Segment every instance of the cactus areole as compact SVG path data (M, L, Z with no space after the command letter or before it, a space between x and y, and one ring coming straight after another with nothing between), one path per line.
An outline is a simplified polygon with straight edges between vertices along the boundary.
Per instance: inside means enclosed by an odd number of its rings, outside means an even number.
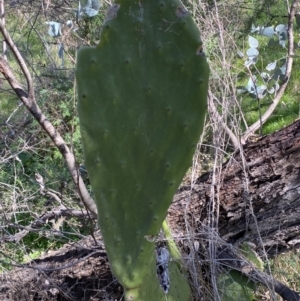
M142 1L130 0L119 0L108 9L101 33L100 43L94 48L82 47L78 53L76 75L78 90L78 110L84 151L85 165L89 174L98 209L98 220L105 244L112 271L124 288L126 300L174 300L183 301L191 298L187 282L175 265L170 265L170 287L167 293L161 288L156 273L155 243L148 238L158 234L174 195L187 170L191 165L196 146L202 131L206 112L209 69L202 47L199 31L193 20L179 0L146 0Z

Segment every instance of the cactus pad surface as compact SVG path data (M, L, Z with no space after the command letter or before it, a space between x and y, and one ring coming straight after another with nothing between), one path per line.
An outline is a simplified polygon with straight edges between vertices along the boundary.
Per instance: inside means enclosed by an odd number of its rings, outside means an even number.
M206 110L209 68L202 49L202 44L197 26L181 3L177 0L145 1L119 0L108 10L102 30L100 43L94 48L85 47L79 50L77 59L76 76L78 88L78 108L84 151L85 163L92 185L98 208L98 219L113 272L125 289L126 300L189 300L189 290L186 283L175 264L170 265L170 291L165 295L159 284L156 275L154 243L147 238L158 234L177 189L191 163L203 126ZM181 286L178 293L175 288Z

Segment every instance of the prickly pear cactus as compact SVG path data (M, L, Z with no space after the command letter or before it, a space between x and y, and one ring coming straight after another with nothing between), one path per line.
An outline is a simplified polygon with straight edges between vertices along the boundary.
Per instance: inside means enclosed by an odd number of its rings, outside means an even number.
M149 237L157 236L175 192L192 161L192 157L202 130L205 116L209 68L203 53L198 28L179 0L119 0L108 10L102 30L100 44L95 48L82 48L78 53L76 76L78 88L78 108L85 160L85 165L88 171L98 207L98 218L113 273L124 287L126 300L175 300L182 301L190 299L190 292L187 281L174 263L170 263L170 287L167 292L161 289L156 273L156 259L154 242Z

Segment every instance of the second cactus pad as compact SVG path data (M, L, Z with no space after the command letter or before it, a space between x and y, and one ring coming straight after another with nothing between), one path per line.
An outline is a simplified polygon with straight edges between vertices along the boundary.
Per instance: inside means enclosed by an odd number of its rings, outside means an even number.
M134 289L140 286L151 270L155 269L154 243L148 238L157 235L177 189L191 163L194 152L203 127L206 110L209 68L203 53L198 28L181 3L176 0L148 1L119 0L109 10L102 30L100 44L94 48L82 48L78 54L76 73L78 89L78 108L84 151L85 161L97 203L100 226L113 272L125 289Z

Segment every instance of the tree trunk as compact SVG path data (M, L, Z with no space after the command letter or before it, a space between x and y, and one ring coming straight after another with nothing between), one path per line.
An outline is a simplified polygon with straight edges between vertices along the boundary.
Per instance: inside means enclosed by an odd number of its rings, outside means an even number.
M264 249L270 254L275 254L300 246L300 120L280 131L243 146L243 152L237 152L220 168L219 176L214 178L216 185L212 186L213 173L207 173L201 176L192 187L181 187L175 197L167 218L174 235L183 246L187 237L192 237L194 245L205 244L200 238L205 234L212 239L206 231L209 227L209 207L213 201L219 204L219 215L214 217L218 222L218 229L215 229L216 236L222 241L219 256L233 268L241 271L246 270L240 259L239 264L232 264L229 257L236 258L233 250L234 246L246 241L250 243L258 253ZM104 247L101 242L101 237L98 232L97 237L98 245L89 237L75 244L67 245L63 248L29 264L25 267L17 267L2 278L0 282L0 300L8 301L15 300L120 300L122 296L122 290L111 274ZM287 289L281 287L279 282L277 290L284 292L287 300L300 300L300 296ZM263 279L262 272L257 273L250 269L254 275L247 274L250 279ZM234 245L232 250L224 252L223 247L227 243ZM276 285L276 280L268 280Z
M291 125L271 135L263 137L257 141L243 146L243 152L237 152L223 166L215 182L214 193L215 201L220 204L218 226L219 236L227 242L236 245L245 241L254 243L258 252L264 247L268 254L276 254L300 246L300 119ZM207 225L208 215L208 208L212 201L212 173L208 172L199 177L193 187L182 187L175 196L173 204L169 211L168 220L175 233L182 237L187 236L186 223L192 227L193 231L201 233L201 229Z

